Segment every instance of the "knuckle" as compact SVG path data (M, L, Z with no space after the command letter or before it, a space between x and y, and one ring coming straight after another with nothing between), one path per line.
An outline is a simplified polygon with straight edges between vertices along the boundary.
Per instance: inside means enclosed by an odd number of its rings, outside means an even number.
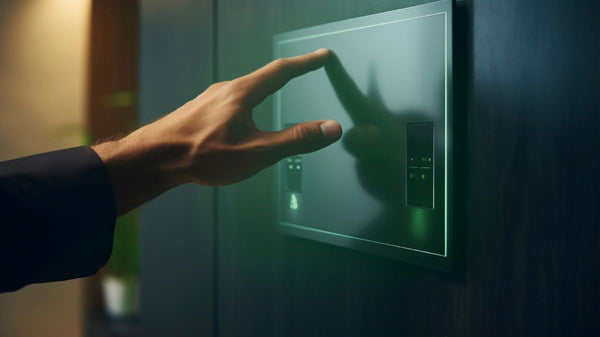
M223 95L231 102L242 106L247 104L249 100L249 89L246 83L239 79L237 79L232 81L227 84L228 88L227 92Z
M271 67L277 72L287 72L290 68L292 64L290 60L291 59L283 58L279 58L271 62Z
M272 62L272 66L278 69L285 69L289 64L289 59L285 58L279 58L273 61Z
M236 80L229 81L226 85L226 90L228 94L233 94L241 92L245 91L244 90L244 86L241 80L239 79L234 79Z
M230 82L228 81L222 81L220 82L216 82L212 84L207 88L210 90L216 90L228 84Z
M307 125L298 125L295 130L297 138L301 140L302 141L313 141L318 139L320 135L320 132L314 128Z

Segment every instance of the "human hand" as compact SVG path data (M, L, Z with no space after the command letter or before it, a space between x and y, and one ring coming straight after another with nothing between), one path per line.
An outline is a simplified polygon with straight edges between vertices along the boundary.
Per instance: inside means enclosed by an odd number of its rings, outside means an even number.
M210 186L231 184L247 178L287 156L315 151L337 141L343 132L338 122L325 120L301 123L282 131L273 132L259 130L252 119L253 108L293 78L317 69L325 64L329 56L329 50L321 49L314 52L290 58L276 60L249 74L233 80L213 84L206 91L168 115L135 131L122 139L92 146L107 166L112 179L118 210L120 214L180 184L192 182Z

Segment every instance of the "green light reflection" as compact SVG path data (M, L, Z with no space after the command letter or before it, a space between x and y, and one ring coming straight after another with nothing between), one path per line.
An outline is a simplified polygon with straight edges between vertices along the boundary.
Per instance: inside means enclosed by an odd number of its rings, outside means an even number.
M410 225L415 238L419 239L423 239L427 237L427 233L429 232L429 226L426 214L426 210L421 208L415 208L411 210L411 216Z

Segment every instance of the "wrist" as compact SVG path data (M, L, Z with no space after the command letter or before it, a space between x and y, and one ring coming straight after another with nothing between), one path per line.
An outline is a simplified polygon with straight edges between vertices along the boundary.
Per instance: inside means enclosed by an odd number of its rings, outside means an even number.
M183 141L166 140L162 137L152 136L152 130L141 128L121 139L107 142L92 146L104 163L110 175L118 214L122 214L132 209L170 189L189 181L188 176L189 156L191 145Z

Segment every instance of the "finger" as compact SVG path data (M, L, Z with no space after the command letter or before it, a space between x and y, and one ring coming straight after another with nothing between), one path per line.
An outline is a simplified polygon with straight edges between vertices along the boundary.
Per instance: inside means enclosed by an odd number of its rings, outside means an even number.
M329 53L328 49L320 49L310 53L293 57L274 60L261 68L237 80L247 91L246 93L249 103L254 106L262 102L265 98L278 90L286 84L291 79L322 67L326 63Z
M355 124L355 125L369 123L382 123L387 110L381 105L368 98L358 87L344 68L336 54L331 50L327 63L325 65L325 70L328 77L339 100Z
M342 133L342 128L337 122L330 120L324 120L322 121L313 121L297 124L287 129L277 132L264 132L262 136L268 145L269 150L267 151L271 161L275 162L283 158L294 155L316 151L333 143L341 137Z

